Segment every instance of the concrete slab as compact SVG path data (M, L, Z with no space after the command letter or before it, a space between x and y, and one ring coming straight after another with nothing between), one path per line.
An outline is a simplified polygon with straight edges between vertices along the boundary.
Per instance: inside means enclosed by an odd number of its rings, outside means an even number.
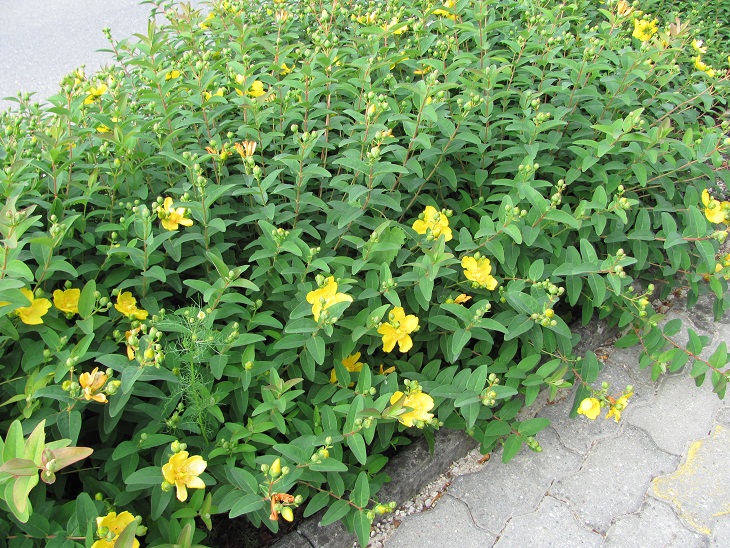
M711 430L714 416L721 406L720 400L712 394L712 386L708 381L699 389L692 378L687 375L666 376L660 381L662 385L655 400L649 405L635 408L625 416L627 422L646 431L659 448L666 452L679 456L683 454L688 443L708 435Z
M605 533L616 516L637 511L642 505L646 492L653 478L673 470L679 462L678 457L660 451L647 435L643 431L626 424L622 435L612 438L598 441L589 454L579 472L568 477L561 479L548 492L560 500L565 501L584 523L598 532Z
M690 548L704 548L709 546L709 538L697 532L687 529L669 506L653 498L648 497L638 512L618 517L607 532L604 547L609 548L636 548L659 547Z
M730 515L730 477L727 473L727 457L730 444L730 428L718 424L709 437L696 441L690 445L686 458L682 464L673 472L653 480L652 493L660 499L669 502L682 520L696 531L706 535L711 535L715 520L722 516Z
M466 504L447 494L439 500L437 505L433 510L411 516L402 523L388 542L388 548L411 548L415 546L422 548L442 548L448 546L457 546L461 548L484 548L493 545L496 537L487 531L479 528L475 523Z
M493 548L579 548L600 547L603 542L602 536L588 530L581 524L567 506L553 497L547 496L541 502L536 512L515 517L510 520L496 544Z
M578 470L583 457L568 450L560 444L557 434L552 428L548 428L537 435L543 449L543 453L537 454L525 448L508 464L501 464L501 450L496 452L484 468L478 472L456 478L449 489L449 493L467 504L477 525L496 535L500 533L509 519L513 516L534 511L555 479Z

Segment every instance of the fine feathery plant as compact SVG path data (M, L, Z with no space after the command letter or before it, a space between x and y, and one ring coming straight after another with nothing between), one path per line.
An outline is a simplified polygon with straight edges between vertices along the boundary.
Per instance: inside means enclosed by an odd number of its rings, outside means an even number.
M506 462L524 445L536 451L546 419L519 419L540 393L576 387L574 413L619 419L633 392L592 388L601 364L592 352L577 356L571 325L600 317L621 332L618 346L641 344L641 364L655 377L687 366L700 385L706 378L723 398L729 374L726 343L704 353L707 340L690 330L684 346L672 339L683 327L653 311L652 300L686 289L688 306L710 292L718 318L729 308L730 256L719 252L730 225L727 119L727 53L700 26L622 1L577 0L568 5L546 0L263 2L225 0L203 15L183 4L154 7L169 20L129 39L109 41L119 64L89 76L76 69L44 107L19 97L16 109L0 114L0 235L0 425L7 435L0 445L0 536L10 547L125 546L188 546L204 544L215 513L279 531L280 522L321 512L321 524L340 520L366 544L372 520L394 506L379 497L388 456L419 433L432 442L435 428L463 429L487 452L501 445Z

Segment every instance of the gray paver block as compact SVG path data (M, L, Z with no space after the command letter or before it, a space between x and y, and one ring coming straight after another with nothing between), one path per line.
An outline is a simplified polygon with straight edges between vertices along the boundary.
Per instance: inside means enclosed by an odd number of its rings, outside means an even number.
M716 418L717 422L725 426L730 426L730 407L724 406L726 407L721 408ZM727 404L730 399L730 395L725 398L724 402L727 406Z
M663 378L654 400L648 405L635 408L625 416L627 422L646 431L661 450L681 456L687 444L693 440L707 436L712 426L712 419L721 405L720 400L712 391L711 385L707 382L700 388L696 386L692 378L687 375L678 375Z
M568 507L549 495L543 499L536 512L515 517L509 521L494 548L566 548L600 547L603 541L601 536L584 528L577 520Z
M318 524L324 513L324 511L315 515L317 518L305 520L297 529L297 533L303 537L308 541L312 548L351 548L356 539L356 535L347 531L342 523L339 521L323 527Z
M464 503L446 494L440 500L438 504L434 509L427 512L407 516L386 544L386 548L411 548L415 546L422 547L442 548L449 546L457 546L461 548L486 548L492 546L497 537L476 526L470 514L469 509Z
M709 546L709 538L686 528L669 506L649 497L637 513L618 517L606 534L605 548L643 548L647 547L702 548Z
M713 533L712 537L711 546L716 547L725 547L730 546L730 515L726 515L718 518L713 529Z
M448 493L468 504L476 524L498 536L511 516L533 512L554 480L579 469L583 457L567 450L561 445L555 431L550 427L536 435L543 448L543 453L537 454L523 447L519 454L507 464L501 463L501 451L496 452L491 459L480 471L455 478Z
M683 521L689 526L703 534L710 535L715 521L719 517L730 513L730 477L727 472L727 457L730 444L730 428L718 424L710 436L692 443L688 449L686 459L674 472L654 479L652 493L660 499L669 502Z
M679 462L679 458L659 450L644 432L627 424L621 436L598 441L586 458L580 470L576 473L560 480L550 489L550 494L566 502L585 524L597 531L605 534L614 517L636 511L640 508L652 479L657 476L675 469Z
M312 548L312 544L304 537L295 532L286 535L286 536L274 544L271 548Z

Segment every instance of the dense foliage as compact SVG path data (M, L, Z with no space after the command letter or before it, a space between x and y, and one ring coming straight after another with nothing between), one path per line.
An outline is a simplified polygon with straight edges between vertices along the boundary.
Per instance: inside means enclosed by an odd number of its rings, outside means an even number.
M215 1L208 16L180 6L162 8L170 22L128 40L109 40L120 64L91 76L75 70L45 108L21 99L15 112L0 113L1 266L0 275L0 424L8 432L0 447L0 535L12 546L137 546L136 536L153 546L204 544L212 514L245 515L254 524L275 530L300 507L306 517L326 508L322 523L343 520L365 544L372 520L393 507L378 497L390 451L440 427L465 430L488 452L502 443L507 461L525 444L537 452L545 419L518 420L518 413L539 395L577 386L575 408L590 395L600 365L594 353L576 357L570 323L600 317L626 332L618 344L643 343L642 365L657 375L690 364L699 384L708 376L721 396L727 383L725 344L707 359L699 358L705 341L692 332L686 349L670 340L682 327L675 321L662 326L650 302L684 286L690 303L711 290L718 316L729 308L730 258L718 254L730 222L730 207L717 183L727 184L727 68L701 29L641 12L625 2L510 0L387 2L250 2ZM596 417L598 398L581 412Z

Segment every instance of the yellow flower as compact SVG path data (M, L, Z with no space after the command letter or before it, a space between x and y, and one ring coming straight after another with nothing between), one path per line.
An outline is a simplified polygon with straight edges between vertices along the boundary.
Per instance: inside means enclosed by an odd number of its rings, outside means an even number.
M193 220L185 217L186 209L182 207L176 209L172 208L173 199L170 197L166 197L163 203L162 210L158 209L158 216L161 212L162 217L160 217L161 223L164 228L171 231L178 229L178 225L188 226L192 226Z
M426 206L423 214L419 216L419 219L415 221L412 227L418 234L426 234L430 231L431 235L436 239L443 234L446 242L452 240L452 231L449 225L448 217L442 212L437 211L433 206Z
M113 130L104 124L100 125L96 127L97 132L102 133L109 133ZM116 123L120 120L116 117L112 117L111 120L114 123Z
M398 17L393 17L390 22L380 26L386 31L387 31L399 23ZM401 28L393 32L394 35L400 35L407 31L409 25L406 25Z
M696 39L692 41L692 46L694 50L701 54L703 54L707 52L707 48L705 45L703 48L703 42L704 41Z
M135 521L135 517L127 510L117 515L117 512L110 512L104 517L100 516L96 518L97 525L97 529L104 528L104 535L97 533L102 539L96 541L91 548L114 548L117 538L129 524ZM133 548L139 548L139 541L135 538L133 542ZM113 533L113 537L109 540L106 531Z
M358 352L345 358L341 362L349 372L360 372L364 364L358 361L362 354ZM333 369L330 376L330 382L334 384L337 383L336 371ZM349 386L355 385L353 381Z
M16 309L15 312L20 318L22 322L28 325L38 325L43 324L42 316L43 316L47 313L51 306L51 302L47 299L43 298L35 298L33 292L29 289L23 287L20 291L30 302L29 306Z
M255 98L259 97L265 94L264 85L260 80L255 80L247 92L248 95Z
M108 377L106 373L102 371L101 372L98 367L93 369L91 373L86 372L79 375L79 383L82 388L83 397L88 401L92 400L101 403L106 403L107 399L105 394L99 392L107 381Z
M207 462L203 460L201 456L196 456L188 457L188 451L181 451L172 455L167 464L163 465L162 471L165 481L176 487L178 500L184 502L187 498L187 488L196 489L204 489L205 485L204 481L198 477L206 468Z
M117 297L117 301L114 306L117 311L126 316L132 319L142 320L142 321L146 319L148 315L147 311L143 309L138 309L136 305L136 298L133 297L131 292L120 292Z
M289 74L293 71L294 65L291 66L293 67L288 67L286 63L282 63L280 67L280 75L285 76Z
M175 69L173 69L166 74L165 79L167 81L169 80L178 78L181 74L179 70Z
M449 19L454 20L456 19L456 15L440 8L433 11L433 14L449 18ZM443 4L443 8L453 9L456 3L456 0L445 0Z
M491 263L489 259L485 257L477 257L466 256L461 260L461 265L464 270L465 277L479 286L490 290L494 290L498 284L497 280L491 275Z
M620 420L622 411L627 407L629 398L633 395L633 393L629 393L620 397L616 402L612 404L610 409L606 416L606 420L613 416L618 424Z
M634 19L634 29L632 36L643 42L649 40L654 34L658 32L657 21L656 19L649 21L645 19Z
M244 159L251 157L255 152L257 146L257 142L248 140L240 143L235 143L234 146L239 155Z
M589 398L585 398L581 403L577 411L578 414L581 414L594 421L600 414L601 409L599 399L591 397Z
M702 193L702 202L705 207L705 215L708 220L713 223L728 222L726 219L725 210L730 208L730 202L720 202L711 197L708 190L706 188Z
M617 5L617 14L622 17L626 17L633 11L633 7L630 6L626 0L620 0Z
M382 375L387 375L395 371L396 370L395 366L392 366L388 368L384 368L383 364L380 364L379 369L379 374Z
M377 15L375 11L372 12L364 15L360 15L356 17L356 21L361 24L365 25L366 24L370 24L374 23L377 17Z
M209 23L215 16L213 12L210 12L206 18L203 22L199 23L199 27L202 29L206 29L210 28L210 24Z
M425 423L431 420L434 414L427 412L434 408L434 402L431 396L422 392L418 392L407 395L400 391L396 391L390 398L390 404L393 405L403 397L402 404L403 408L411 408L411 410L398 416L398 420L407 427L414 426L414 421L418 421Z
M136 328L125 332L126 351L128 358L130 361L135 359L137 350L139 350L139 346L138 343L134 344L130 344L130 340L132 336L136 336L141 329L140 326Z
M67 314L78 314L78 304L81 292L80 289L70 288L72 289L60 290L56 289L53 293L53 302L56 308Z
M403 307L396 307L389 313L389 322L382 324L378 329L378 333L383 336L383 349L386 353L392 351L397 341L400 352L407 352L412 348L413 344L412 340L409 334L415 331L418 327L419 319L414 315L405 315Z
M319 321L320 313L335 304L342 302L352 302L354 298L344 293L337 293L338 284L334 281L334 277L330 276L325 281L324 285L317 289L308 293L306 297L307 302L312 304L312 311L315 321Z
M456 304L463 304L467 302L472 299L472 297L465 294L460 294L452 301Z
M205 101L208 101L214 96L224 97L223 96L225 92L225 88L218 88L218 90L214 93L209 92L204 90L203 94Z
M89 95L84 99L84 104L92 104L104 94L108 91L108 87L103 83L96 87L90 87L89 91Z

